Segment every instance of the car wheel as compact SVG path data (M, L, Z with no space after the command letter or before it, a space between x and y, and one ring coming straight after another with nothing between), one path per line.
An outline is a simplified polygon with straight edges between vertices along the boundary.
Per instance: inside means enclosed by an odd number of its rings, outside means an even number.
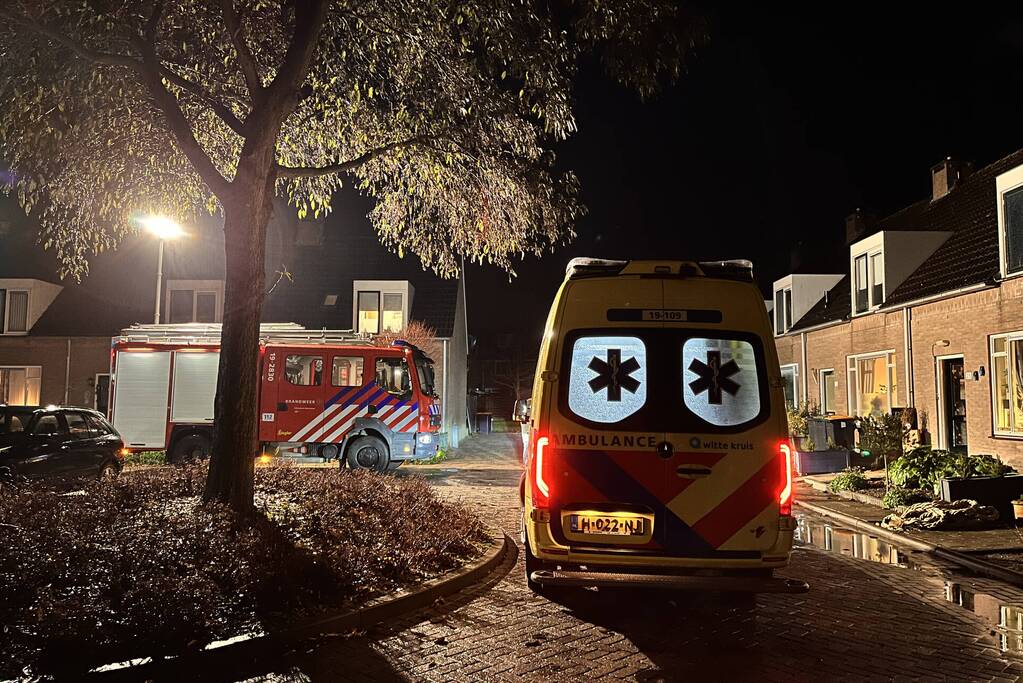
M107 461L101 468L98 477L99 481L110 482L117 478L119 474L119 469L112 461Z
M178 465L183 465L208 458L210 454L210 443L208 438L201 434L190 434L180 438L175 442L168 455L168 461L173 464Z
M368 470L383 474L387 472L390 463L389 450L385 442L381 438L366 435L358 437L351 443L346 452L346 457L350 470Z

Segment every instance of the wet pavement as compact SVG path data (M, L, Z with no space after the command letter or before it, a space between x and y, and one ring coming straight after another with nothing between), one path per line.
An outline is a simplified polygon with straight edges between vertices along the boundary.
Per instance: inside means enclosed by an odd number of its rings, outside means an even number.
M716 680L798 681L862 680L1013 681L1023 675L1023 591L995 581L965 575L956 568L921 553L906 552L883 541L806 516L800 520L799 543L784 576L808 580L812 590L806 595L761 595L752 606L717 595L628 591L581 591L557 603L532 595L525 585L521 553L506 573L438 604L355 636L326 638L275 660L273 667L236 667L230 672L206 672L205 679L277 681L362 680L461 681L490 680L635 680L639 681ZM519 463L516 435L470 439L457 455L436 466L402 468L400 476L425 476L442 496L474 507L490 522L517 537Z

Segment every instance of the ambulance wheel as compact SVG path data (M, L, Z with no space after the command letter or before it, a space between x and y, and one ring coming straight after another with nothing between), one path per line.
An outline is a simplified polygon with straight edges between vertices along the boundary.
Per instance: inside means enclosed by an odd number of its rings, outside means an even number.
M389 453L386 443L378 437L366 435L356 438L347 449L346 456L349 468L353 470L370 470L382 474L387 472L390 460Z
M208 438L201 434L189 434L180 438L175 442L168 455L169 462L176 465L182 465L208 458L210 454L210 443Z

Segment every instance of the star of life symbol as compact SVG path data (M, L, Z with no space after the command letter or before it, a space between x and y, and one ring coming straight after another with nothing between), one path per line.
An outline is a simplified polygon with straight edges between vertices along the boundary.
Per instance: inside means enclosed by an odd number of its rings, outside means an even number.
M623 363L621 359L622 354L620 348L608 348L606 354L606 361L594 355L587 367L598 374L587 382L594 394L607 388L606 400L620 402L622 398L622 388L635 395L641 383L631 375L639 369L640 365L635 357L631 357Z
M690 364L688 369L698 375L698 379L691 381L689 385L695 395L699 395L706 391L708 395L708 403L715 405L721 405L723 396L722 391L734 396L741 390L741 385L729 378L741 371L733 359L722 365L720 351L708 350L706 363L694 358Z

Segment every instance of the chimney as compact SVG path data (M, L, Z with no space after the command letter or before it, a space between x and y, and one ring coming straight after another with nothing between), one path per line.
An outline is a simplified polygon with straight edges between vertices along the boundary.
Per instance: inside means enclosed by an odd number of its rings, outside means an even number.
M866 236L872 226L874 221L872 216L863 212L858 208L846 217L846 246L850 245Z
M932 190L932 197L931 201L935 201L949 194L959 182L965 179L972 171L972 165L948 157L931 168Z

